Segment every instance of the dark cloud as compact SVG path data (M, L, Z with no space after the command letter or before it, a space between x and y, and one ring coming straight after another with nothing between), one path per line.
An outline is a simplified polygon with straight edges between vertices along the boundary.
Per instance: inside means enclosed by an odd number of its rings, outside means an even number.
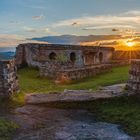
M103 42L102 45L119 45L119 42L115 41L110 41L112 42Z
M74 26L78 25L78 22L74 22L70 25Z
M113 28L112 31L114 32L118 32L119 30L120 29Z

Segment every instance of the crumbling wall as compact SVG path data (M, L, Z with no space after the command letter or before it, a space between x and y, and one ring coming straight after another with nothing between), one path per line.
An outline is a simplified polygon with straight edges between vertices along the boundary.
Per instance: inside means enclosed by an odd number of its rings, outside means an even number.
M16 62L18 66L23 65L21 64L25 63L29 66L34 67L38 67L40 71L40 76L44 76L52 78L57 79L58 75L64 74L61 72L67 73L67 75L72 75L72 76L68 76L70 80L74 79L81 79L85 77L91 76L97 73L95 69L96 68L91 67L98 64L109 64L112 59L112 55L114 51L114 48L105 47L93 46L89 46L71 45L67 45L47 44L28 43L26 44L22 44L17 47ZM97 70L101 73L103 68L103 72L104 71L109 68L101 67ZM90 67L92 68L90 70L89 66ZM75 78L70 77L74 77L75 74ZM69 72L67 71L72 70ZM59 76L62 77L64 76Z
M64 56L68 61L70 61L70 55L71 53L75 53L76 58L74 64L75 67L80 67L84 66L84 64L82 56L82 51L76 48L72 47L72 49L69 49L69 47L63 45L61 46L60 44L60 46L48 44L36 44L29 43L25 44L21 44L17 47L16 54L16 63L19 67L20 66L24 63L26 63L28 66L37 67L39 68L46 63L50 62L51 61L49 57L49 56L51 53L55 53L57 57L56 59L59 59L59 56L65 55Z
M112 70L112 65L100 65L96 66L88 67L73 69L61 70L57 73L56 80L55 82L58 83L62 83L74 81L88 77L94 76L98 74L105 73L103 72L108 72Z
M5 61L0 61L0 97L9 97L14 93L18 92L19 90L19 85L17 76L17 72L15 64L15 60L9 60Z
M140 94L140 59L135 59L137 60L132 60L131 65L131 67L129 73L129 78L126 88L127 86L127 89L136 93Z

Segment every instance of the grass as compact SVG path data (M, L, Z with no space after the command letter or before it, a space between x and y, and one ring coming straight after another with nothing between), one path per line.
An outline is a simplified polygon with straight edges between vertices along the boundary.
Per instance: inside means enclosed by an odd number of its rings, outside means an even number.
M19 102L23 102L23 96L28 93L45 93L58 91L62 91L65 89L90 89L94 90L102 86L110 85L120 83L126 82L128 79L128 74L129 66L123 66L121 67L113 68L112 72L106 73L92 77L84 79L83 80L66 85L55 85L53 81L49 79L45 78L40 78L38 75L38 70L31 68L26 68L19 70L18 74L20 83L21 93L17 95L14 99ZM136 135L136 134L140 134L140 97L133 96L131 97L124 97L105 100L100 100L92 102L78 103L72 103L68 104L64 103L60 104L55 104L47 105L52 107L67 108L73 108L77 109L78 108L87 109L96 114L99 119L99 120L114 123L122 124L123 127L128 133Z
M11 138L15 131L18 127L16 124L10 121L0 118L0 140L9 140Z
M22 69L18 72L21 89L21 94L19 94L17 99L20 101L24 98L21 96L27 93L45 93L58 91L62 91L65 89L90 89L94 90L102 86L105 86L120 83L126 82L128 79L128 74L129 66L123 66L121 67L114 68L113 67L112 72L106 73L92 77L88 78L82 80L77 82L75 81L74 83L66 85L55 85L53 81L49 79L45 78L40 78L38 75L38 70L30 68L26 68ZM95 113L100 120L115 123L122 124L122 125L125 130L131 134L140 134L140 97L120 97L122 98L118 98L106 100L101 100L92 102L82 103L61 104L63 105L58 104L54 105L56 104L50 105L52 106L66 108L82 108L87 109Z
M112 72L107 73L84 79L80 81L72 83L73 84L61 85L55 85L53 81L49 79L45 78L40 78L38 74L38 70L31 68L26 68L19 70L18 74L19 76L20 86L22 94L23 93L45 93L58 91L62 91L65 89L90 89L94 90L100 87L101 86L109 85L113 84L126 82L128 78L128 72L129 66L125 66L121 67L113 68Z

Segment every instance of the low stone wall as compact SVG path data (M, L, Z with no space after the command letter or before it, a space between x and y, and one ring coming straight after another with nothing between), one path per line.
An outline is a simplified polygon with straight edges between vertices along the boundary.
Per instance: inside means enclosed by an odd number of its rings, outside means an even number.
M19 90L19 85L17 75L17 70L15 64L15 60L10 60L4 61L0 60L0 97L9 97L14 93L18 92Z
M136 93L140 93L140 59L136 59L138 60L132 60L131 65L131 67L129 73L130 74L128 83L127 84L127 89Z
M60 71L62 71L66 69L70 69L74 68L73 64L71 62L67 62L63 63L63 64L59 62L54 60L55 61L49 61L41 65L39 69L40 76L43 77L44 76L49 78L56 79L56 78Z
M69 69L61 71L60 70L57 74L56 80L55 82L59 84L60 83L65 83L81 79L88 77L98 75L96 74L100 74L102 73L111 71L112 67L112 66L108 64L109 65L105 64L107 65L100 65L89 67L80 68L74 69Z

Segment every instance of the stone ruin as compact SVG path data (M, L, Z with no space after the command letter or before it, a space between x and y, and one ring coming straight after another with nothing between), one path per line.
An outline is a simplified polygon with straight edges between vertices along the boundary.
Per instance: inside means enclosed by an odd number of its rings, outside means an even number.
M109 64L112 60L112 56L114 51L114 48L110 47L92 46L69 45L46 44L28 43L26 44L21 44L17 47L16 54L16 63L18 67L22 67L21 66L26 64L30 67L35 67L39 68L40 74L40 76L46 76L54 79L58 82L68 81L81 79L90 76L98 74L103 72L110 71L111 67Z
M139 95L140 91L140 59L134 59L136 60L132 60L131 63L131 67L129 72L130 76L129 75L129 80L126 87L129 91L131 91L135 93L138 93Z
M11 96L14 92L15 93L19 91L19 85L17 75L17 70L15 64L15 60L0 60L0 97L6 97L6 98Z

